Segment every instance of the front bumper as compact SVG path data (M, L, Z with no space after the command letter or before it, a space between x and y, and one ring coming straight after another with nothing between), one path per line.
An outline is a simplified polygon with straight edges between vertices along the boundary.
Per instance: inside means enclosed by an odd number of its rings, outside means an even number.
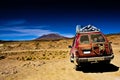
M77 61L77 63L90 62L97 62L110 60L114 58L114 57L113 53L112 55L108 56L95 57L84 58L80 58L76 59Z

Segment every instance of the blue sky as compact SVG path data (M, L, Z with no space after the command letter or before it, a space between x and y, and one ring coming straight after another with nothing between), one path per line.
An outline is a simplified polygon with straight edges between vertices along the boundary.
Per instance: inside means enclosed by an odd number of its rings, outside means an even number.
M76 25L81 25L85 26L89 24L91 24L99 28L105 34L112 33L116 33L120 32L120 9L117 3L118 2L113 3L111 2L108 4L100 2L100 4L96 3L89 3L89 0L88 1L87 3L83 1L81 2L76 1L78 0L74 0L77 2L70 1L69 3L64 1L57 2L54 0L51 1L53 2L48 1L48 0L36 2L36 0L32 1L32 0L28 3L27 2L22 0L18 0L18 2L13 0L14 2L9 1L7 2L2 2L0 8L0 40L31 40L39 37L44 34L55 33L68 37L73 37L75 33Z

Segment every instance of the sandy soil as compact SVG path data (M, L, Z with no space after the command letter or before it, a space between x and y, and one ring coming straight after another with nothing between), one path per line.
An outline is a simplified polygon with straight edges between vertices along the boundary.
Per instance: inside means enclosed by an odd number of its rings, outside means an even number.
M120 80L120 51L119 44L113 44L113 49L115 56L111 63L112 64L106 65L98 64L88 65L90 66L85 66L81 68L77 71L74 68L74 64L69 62L69 49L64 49L66 54L65 57L61 58L57 57L53 59L51 59L51 56L49 60L45 59L42 60L37 58L32 60L17 60L13 54L13 58L8 57L0 60L0 80ZM55 56L61 56L59 55L55 54L57 55ZM17 55L19 56L18 53ZM12 57L11 54L10 56ZM47 55L50 56L52 55ZM63 51L62 53L64 53Z

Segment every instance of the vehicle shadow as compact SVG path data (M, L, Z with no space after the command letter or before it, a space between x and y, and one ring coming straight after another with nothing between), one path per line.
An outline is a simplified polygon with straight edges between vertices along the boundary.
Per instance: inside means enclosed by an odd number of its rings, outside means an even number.
M96 64L91 64L80 67L79 68L77 71L83 71L85 73L97 73L110 72L114 72L119 70L119 67L116 66L112 64L102 64L98 63Z

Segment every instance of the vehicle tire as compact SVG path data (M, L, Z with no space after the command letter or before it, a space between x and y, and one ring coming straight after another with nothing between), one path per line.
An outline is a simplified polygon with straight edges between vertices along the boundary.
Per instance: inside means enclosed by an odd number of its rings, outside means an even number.
M80 68L79 65L75 65L75 70L78 71L79 71Z
M110 64L110 60L108 60L104 62L106 63L104 64Z
M70 57L70 62L73 63L74 63L74 56L72 54Z
M86 66L90 65L92 63L87 62L85 63L79 63L79 66L83 67Z
M105 61L100 62L103 64L110 64L110 60L107 60Z
M74 58L70 57L70 62L73 63L74 63Z

